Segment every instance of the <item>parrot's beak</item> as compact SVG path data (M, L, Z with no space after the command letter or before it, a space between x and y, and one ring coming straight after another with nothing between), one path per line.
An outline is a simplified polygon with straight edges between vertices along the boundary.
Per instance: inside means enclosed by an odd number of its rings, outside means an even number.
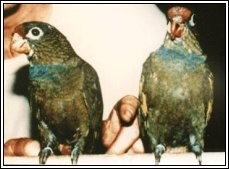
M185 21L186 23L189 19L191 15L191 11L188 9L184 7L174 7L170 9L169 9L167 13L168 17L170 21L168 27L169 25L168 31L171 37L171 40L175 40L175 38L178 38L182 36L184 32L185 28Z
M20 54L29 54L31 50L31 49L27 40L25 39L23 39L23 37L17 33L14 33L12 37L11 43L10 46L10 50L13 56Z
M23 26L21 25L20 25L16 27L14 33L13 33L11 42L10 46L10 50L13 56L15 56L19 54L25 54L30 56L30 55L32 51L30 47L29 42L23 37L25 37L24 32Z
M171 21L170 28L170 32L171 40L175 40L173 39L181 37L184 31L184 24L183 23L179 23L175 21Z

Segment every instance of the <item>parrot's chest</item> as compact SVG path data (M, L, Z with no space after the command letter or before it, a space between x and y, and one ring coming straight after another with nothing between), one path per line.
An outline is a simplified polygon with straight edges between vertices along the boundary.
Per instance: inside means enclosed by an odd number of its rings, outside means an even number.
M58 98L56 97L62 98L65 96L69 96L73 95L82 89L83 78L81 70L78 68L71 68L66 66L56 65L40 65L38 66L34 66L30 67L29 72L30 86L37 95L42 95L45 97L50 97L47 99Z
M160 134L164 136L164 140L166 144L173 145L184 145L188 140L185 139L191 130L192 122L194 116L196 119L201 121L204 119L204 115L203 94L205 89L203 89L202 84L208 82L205 77L205 73L204 66L193 62L191 63L186 59L178 59L156 58L153 63L151 69L152 70L149 74L145 84L145 89L149 90L146 98L152 101L152 105L148 107L148 114L149 124L152 125L149 129L160 129Z
M66 68L59 65L54 65L50 66L46 65L41 65L37 66L31 66L29 70L29 78L32 86L36 89L41 91L42 89L44 93L45 92L52 92L52 90L60 90L64 84L65 78L69 76L69 70Z
M30 94L35 105L40 111L36 112L41 114L42 119L46 121L46 122L56 135L60 135L60 137L67 138L71 138L74 133L78 130L81 120L87 124L87 119L88 120L84 102L83 103L82 85L83 81L80 75L76 76L72 76L71 72L63 67L49 68L41 67L30 69ZM86 118L82 118L83 114Z
M78 134L82 132L84 135L87 131L83 128L82 130L82 124L84 124L84 127L87 128L89 124L89 118L85 105L81 96L80 97L76 91L74 95L73 92L70 96L68 95L57 93L55 94L58 96L50 97L52 95L49 93L42 97L38 94L34 98L37 107L40 111L35 112L37 115L38 113L41 115L41 119L44 120L49 127L56 136L60 139L65 139L61 141L72 140L76 140L73 138L78 138Z
M151 87L153 99L161 98L163 100L175 104L179 104L179 102L186 102L194 96L198 95L203 89L201 88L202 84L206 78L204 76L205 68L203 63L202 65L202 61L192 56L183 56L176 53L171 53L172 57L166 56L168 57L157 57L153 58L153 62L151 68L151 72L149 76L149 86Z
M165 101L168 100L168 102L184 101L188 99L190 95L190 91L193 87L189 83L193 77L193 73L185 68L185 64L179 61L177 62L172 62L168 63L168 62L154 64L154 70L152 74L150 76L150 87L152 91L151 95L152 93L153 100L157 99L158 101L158 97L165 100Z

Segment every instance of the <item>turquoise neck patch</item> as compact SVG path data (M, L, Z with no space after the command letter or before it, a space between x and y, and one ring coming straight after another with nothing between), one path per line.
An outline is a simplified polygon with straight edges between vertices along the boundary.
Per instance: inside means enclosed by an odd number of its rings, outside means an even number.
M205 62L206 58L203 54L201 57L201 55L199 56L192 52L188 54L184 55L182 52L182 50L171 49L166 47L164 45L160 47L156 52L156 56L162 59L163 60L168 60L166 61L170 60L173 61L175 60L179 60L183 62L187 62L189 64L200 64Z
M43 79L56 80L60 77L59 76L67 75L69 73L69 69L65 66L59 65L32 65L34 66L30 66L29 73L29 79L32 80Z

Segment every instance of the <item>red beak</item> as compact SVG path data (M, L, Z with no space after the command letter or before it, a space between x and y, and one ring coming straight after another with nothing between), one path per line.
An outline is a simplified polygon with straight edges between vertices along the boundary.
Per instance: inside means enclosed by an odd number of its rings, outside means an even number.
M24 30L22 25L20 25L16 27L14 33L13 33L11 42L10 47L11 52L13 56L23 53L25 54L29 54L30 50L31 50L27 40L25 39L24 38L25 34L24 36Z
M176 22L174 21L172 21L171 26L170 33L172 41L173 40L178 37L181 37L184 30L184 25Z

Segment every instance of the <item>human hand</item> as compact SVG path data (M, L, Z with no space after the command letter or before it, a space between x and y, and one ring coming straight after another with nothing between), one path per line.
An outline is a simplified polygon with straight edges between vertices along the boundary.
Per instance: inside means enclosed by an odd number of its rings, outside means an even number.
M37 156L40 151L40 143L38 141L30 139L31 138L18 138L16 139L11 139L7 141L4 145L4 156Z
M137 109L139 105L139 102L137 98L133 96L125 96L114 106L108 119L103 122L103 134L102 138L104 146L108 149L106 153L111 154L121 154L126 152L135 153L143 153L144 151L143 145L141 140L139 136L140 135L138 119L137 114Z

